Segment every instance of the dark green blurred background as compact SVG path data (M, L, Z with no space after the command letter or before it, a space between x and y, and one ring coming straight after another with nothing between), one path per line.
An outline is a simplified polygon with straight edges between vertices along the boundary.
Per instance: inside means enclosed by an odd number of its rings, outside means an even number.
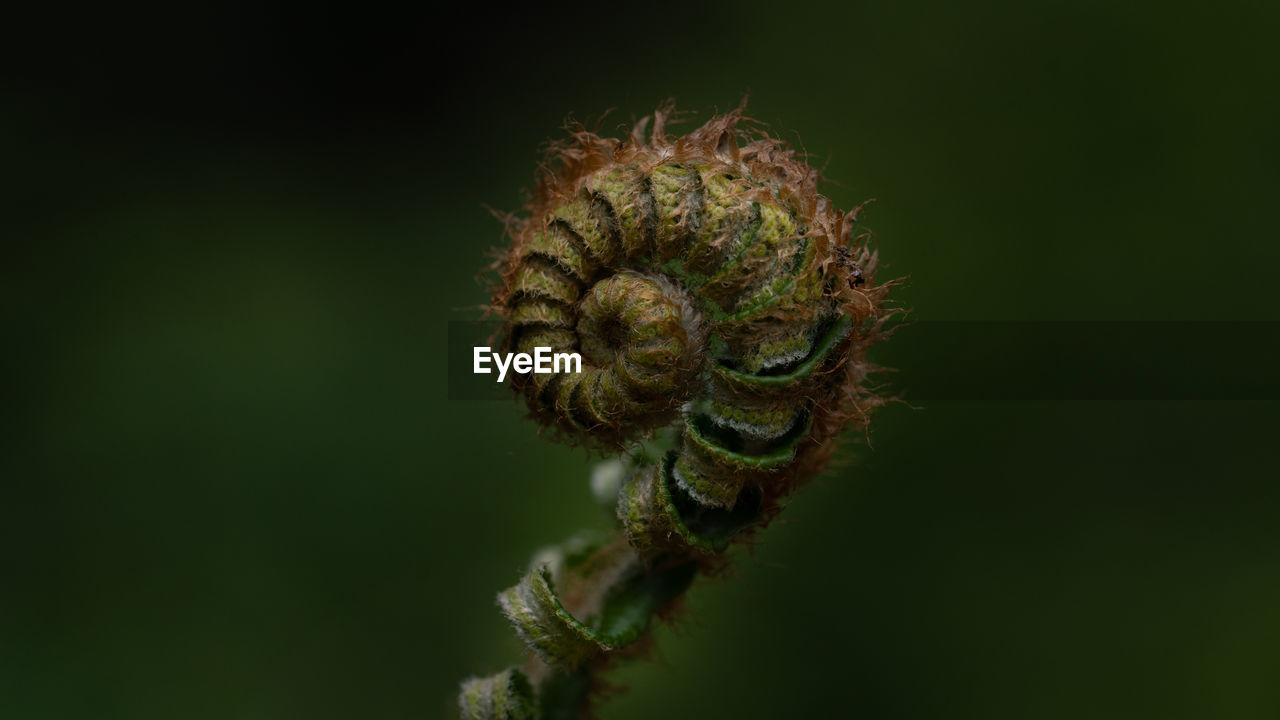
M513 208L561 120L616 108L605 127L646 113L668 95L703 117L751 92L750 113L805 147L835 182L825 188L841 207L878 197L863 219L878 234L886 275L911 275L899 297L921 320L1278 320L1276 202L1280 187L1278 5L1266 3L878 3L565 6L545 10L269 11L257 6L70 13L9 22L0 125L4 170L4 443L0 471L0 718L408 718L449 716L457 681L513 663L521 651L492 603L538 547L605 520L589 496L585 454L542 441L512 403L446 400L446 322L469 318L486 297L475 277L502 233L484 207ZM631 690L603 707L603 717L1274 718L1280 715L1280 506L1273 401L990 401L977 398L886 409L864 447L806 489L726 580L699 582L677 631L661 630L656 658L616 674ZM1185 383L1213 383L1215 370L1245 360L1214 351L1215 324L1186 341L1211 360ZM946 367L962 343L916 367Z

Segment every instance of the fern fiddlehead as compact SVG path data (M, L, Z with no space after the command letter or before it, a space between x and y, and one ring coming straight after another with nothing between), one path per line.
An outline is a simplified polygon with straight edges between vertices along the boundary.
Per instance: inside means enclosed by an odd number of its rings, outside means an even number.
M651 619L669 611L697 574L722 566L726 548L768 523L785 497L826 465L839 434L850 425L865 427L871 410L884 401L868 385L867 347L884 336L886 283L875 283L876 253L851 230L857 214L838 211L817 190L818 174L781 141L759 130L737 108L680 137L667 136L668 105L636 124L625 140L602 138L577 125L550 153L527 211L508 221L512 242L502 261L492 307L503 319L503 343L511 352L580 352L582 372L515 375L511 386L523 395L532 416L564 441L622 456L605 470L598 488L616 496L617 532L602 537L578 538L540 553L517 585L498 595L499 608L533 654L524 667L464 682L459 700L463 718L577 717L584 712L601 670L616 659L641 652Z

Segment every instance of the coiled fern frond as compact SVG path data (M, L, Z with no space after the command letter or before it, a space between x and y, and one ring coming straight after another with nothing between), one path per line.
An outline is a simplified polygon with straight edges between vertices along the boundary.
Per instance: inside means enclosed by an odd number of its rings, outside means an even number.
M561 440L621 456L599 470L598 486L616 493L617 532L600 538L576 539L538 555L520 583L498 595L499 606L532 654L524 667L464 682L459 700L465 718L577 717L585 713L604 666L642 650L651 619L669 611L698 573L722 568L727 548L768 523L788 495L827 464L842 430L866 427L870 411L885 401L868 383L867 348L885 335L885 298L892 283L876 283L877 254L852 229L857 213L837 210L817 190L819 174L788 146L743 117L741 106L678 138L666 134L674 110L669 104L635 125L625 140L603 138L577 125L551 149L530 204L507 222L512 241L501 262L492 307L503 319L502 345L508 352L580 352L583 371L513 376L512 387L523 395L532 416Z

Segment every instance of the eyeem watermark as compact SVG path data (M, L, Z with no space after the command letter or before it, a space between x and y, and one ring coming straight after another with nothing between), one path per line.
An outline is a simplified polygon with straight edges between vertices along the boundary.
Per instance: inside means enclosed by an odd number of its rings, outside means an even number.
M521 374L544 374L567 372L580 373L582 365L581 355L575 352L567 353L553 353L551 347L535 347L533 356L526 353L495 353L488 347L475 346L473 353L473 374L492 374L493 370L489 366L490 360L497 367L498 373L497 382L503 382L509 369Z

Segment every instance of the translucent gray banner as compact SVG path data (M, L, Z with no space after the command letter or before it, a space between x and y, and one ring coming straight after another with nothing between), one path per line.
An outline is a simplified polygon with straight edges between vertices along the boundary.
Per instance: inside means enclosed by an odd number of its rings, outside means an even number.
M899 326L891 339L875 347L870 355L876 363L894 369L879 377L887 392L914 404L952 402L1171 401L1274 401L1280 398L1280 322L1015 322L925 321ZM511 400L511 391L493 375L473 375L473 347L490 345L496 323L455 321L449 323L449 400L454 401Z

